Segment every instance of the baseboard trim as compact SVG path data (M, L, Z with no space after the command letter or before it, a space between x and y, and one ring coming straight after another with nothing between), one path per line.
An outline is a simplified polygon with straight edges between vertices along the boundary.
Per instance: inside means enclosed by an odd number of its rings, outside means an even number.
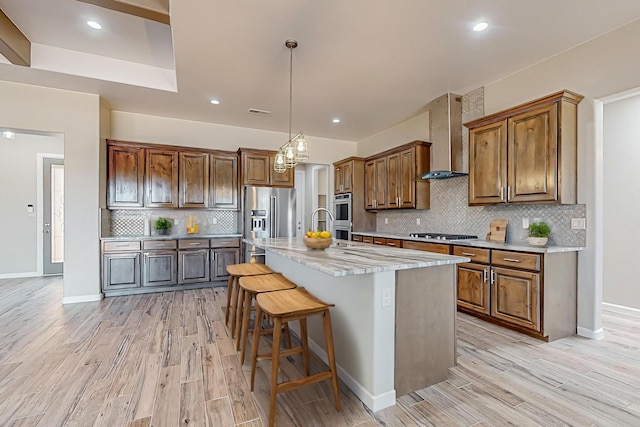
M39 277L43 275L37 272L25 272L23 273L8 273L0 274L0 279L9 279L20 278Z
M577 335L587 338L595 340L601 340L604 336L604 332L603 328L600 328L596 330L593 330L578 326L577 329Z
M640 309L609 303L603 302L602 305L604 309L618 313L640 318Z
M352 377L338 364L337 365L339 379L343 381L351 390L371 411L376 412L396 404L396 395L395 390L393 390L374 396L356 380ZM310 338L308 341L309 347L323 362L328 363L327 353Z
M87 302L94 302L102 300L103 296L102 294L95 294L93 295L88 295L68 297L63 297L63 299L62 303L65 304L71 304Z

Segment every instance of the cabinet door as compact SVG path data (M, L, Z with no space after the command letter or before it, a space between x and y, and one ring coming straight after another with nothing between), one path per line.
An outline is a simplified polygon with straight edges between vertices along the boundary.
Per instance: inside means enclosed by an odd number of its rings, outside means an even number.
M509 323L530 329L540 331L540 296L539 291L540 275L536 273L500 268L492 268L491 277L492 288L491 301L491 316Z
M343 184L342 191L348 193L353 192L353 168L354 162L350 161L342 164L342 186Z
M553 105L538 109L512 117L508 121L508 189L507 196L509 202L541 202L558 200L557 188L558 174L557 103Z
M398 192L399 202L399 208L416 208L416 148L414 147L399 153L400 160Z
M270 159L269 154L242 153L242 169L243 185L247 185L266 186L270 185Z
M387 157L376 159L376 170L374 204L376 209L387 209L387 179L388 181L387 172Z
M376 160L371 160L365 163L365 209L375 209L376 180Z
M275 154L270 157L269 170L271 177L270 185L278 187L286 187L293 188L294 186L295 168L287 168L284 173L280 173L276 172L273 168L275 161Z
M488 272L489 267L480 264L468 263L463 263L456 266L457 280L457 303L459 307L463 307L473 311L486 314L490 314Z
M400 153L390 155L386 157L387 174L387 197L386 208L398 208L400 204L399 199L400 171L401 167L400 162Z
M238 197L238 158L235 156L221 156L211 155L211 175L210 198L210 207L215 208L234 210L239 210Z
M178 284L201 282L209 281L209 249L202 249L200 250L182 250L178 252Z
M143 281L143 286L164 286L177 284L177 251L152 251L143 253L144 260Z
M469 141L469 205L475 205L496 204L506 202L507 166L506 121L501 121L470 130Z
M155 207L178 208L178 152L169 150L147 149L146 162L146 175L145 179L146 189L146 194L145 207Z
M143 194L144 186L144 149L135 147L117 146L110 145L108 148L108 190L107 207L142 207L144 204L144 198Z
M140 287L141 280L140 269L140 252L133 253L129 253L111 253L103 255L103 290L107 291L112 290L134 288Z
M205 208L209 207L209 155L206 153L199 153L179 152L180 163L179 174L179 207L200 208Z
M229 265L237 264L239 261L239 248L231 248L229 249L220 249L212 250L213 255L211 271L212 271L211 277L211 281L227 279L228 278L227 267Z
M343 164L341 164L334 167L334 194L339 194L343 192Z

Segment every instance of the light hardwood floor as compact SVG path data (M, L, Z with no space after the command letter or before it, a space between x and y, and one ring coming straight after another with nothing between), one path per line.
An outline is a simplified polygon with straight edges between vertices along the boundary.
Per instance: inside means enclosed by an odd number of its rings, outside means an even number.
M62 282L60 278L0 280L0 426L217 426L263 426L267 416L270 361L259 362L254 394L248 389L248 363L241 365L224 326L222 310L227 298L222 288L110 298L100 302L62 306ZM599 342L573 337L549 344L458 314L458 366L450 370L449 380L400 398L397 406L371 414L345 386L341 386L342 413L335 412L328 382L322 383L278 396L276 424L280 426L500 426L504 425L547 426L640 426L640 320L605 312L606 338ZM302 371L300 357L283 359L280 381L299 376ZM324 368L321 361L312 357L314 372ZM267 338L260 344L267 349Z

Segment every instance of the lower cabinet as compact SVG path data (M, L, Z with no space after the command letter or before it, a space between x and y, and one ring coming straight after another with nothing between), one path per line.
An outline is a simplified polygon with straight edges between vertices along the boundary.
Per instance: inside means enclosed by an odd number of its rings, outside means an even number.
M540 275L536 273L502 268L492 268L492 293L491 316L495 318L533 330L540 331L540 294L539 290L540 280Z
M450 254L450 245L446 244L442 244L418 241L402 240L402 248L407 249L419 250L424 251L437 253L444 254Z
M103 254L103 290L107 291L140 287L141 283L140 264L141 252L128 252L126 253L107 253Z
M204 282L209 281L209 271L210 267L209 262L209 249L185 250L178 251L178 283L181 284Z
M173 251L150 251L143 254L144 267L143 272L143 286L147 287L154 286L165 286L177 284L177 253L174 249Z
M464 263L456 265L457 279L457 284L458 306L466 308L473 311L486 314L490 314L490 293L488 279L489 266L473 263Z
M239 248L228 248L226 249L212 249L211 252L212 259L211 272L211 281L219 280L228 278L227 267L229 265L238 264L240 255Z

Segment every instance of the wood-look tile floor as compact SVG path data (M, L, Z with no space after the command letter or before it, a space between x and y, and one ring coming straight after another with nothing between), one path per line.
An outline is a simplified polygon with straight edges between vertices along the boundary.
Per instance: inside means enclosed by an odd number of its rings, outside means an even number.
M242 367L222 320L226 289L221 288L110 298L100 302L62 306L62 278L0 280L0 426L264 426L268 416L270 361L259 362L254 394L248 389L248 362ZM328 383L321 383L278 396L276 424L280 426L497 426L508 425L541 426L640 426L640 320L605 312L605 340L595 341L572 337L549 344L458 314L458 366L450 370L449 380L400 398L396 406L371 414L345 386L341 388L342 412L336 413ZM300 357L283 359L280 381L299 376L302 371ZM325 369L321 361L313 357L313 370ZM265 338L261 345L266 349L270 342Z

